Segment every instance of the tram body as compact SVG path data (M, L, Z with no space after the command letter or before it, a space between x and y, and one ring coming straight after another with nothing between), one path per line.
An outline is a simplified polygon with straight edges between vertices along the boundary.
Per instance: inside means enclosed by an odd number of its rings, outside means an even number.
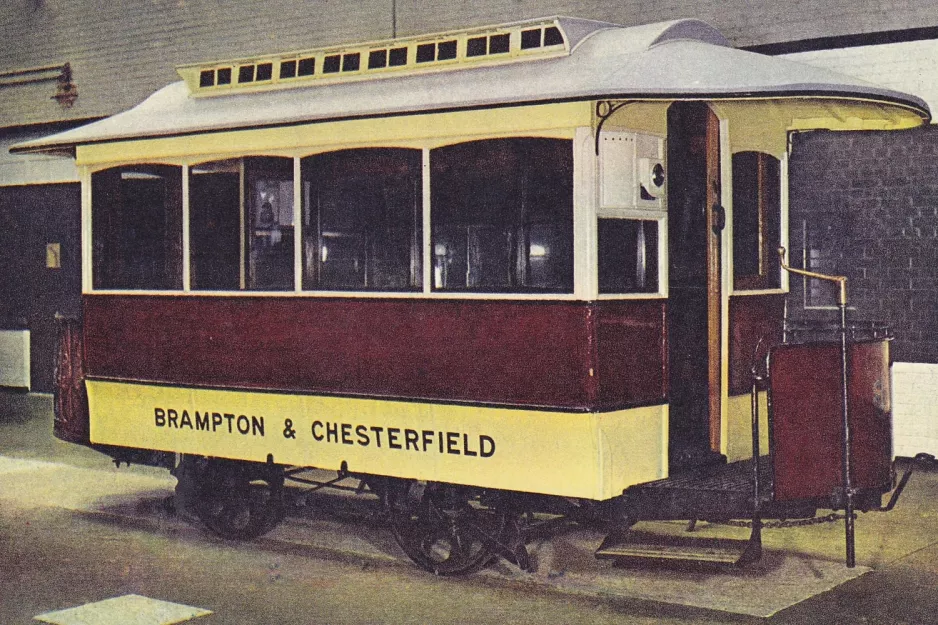
M816 429L817 414L838 413L824 386L799 405L801 390L824 374L779 388L777 402L798 425L769 424L768 387L753 389L752 372L781 341L788 282L775 250L787 242L788 132L820 128L847 130L909 128L928 122L928 108L917 99L802 66L731 49L717 31L692 20L630 28L564 17L469 31L179 68L183 78L126 113L16 148L73 152L83 179L82 319L63 323L58 375L56 437L97 448L117 459L172 467L182 454L273 467L314 467L398 480L601 502L613 501L631 487L668 478L723 456L731 462L753 457L752 407L760 413L762 455L839 435L836 424ZM869 342L864 390L857 479L875 498L892 488L888 342ZM791 500L828 498L830 471L797 452L786 467L797 486L819 481L810 493L792 487ZM816 352L806 348L778 356L784 379L818 369ZM837 466L836 439L818 451Z

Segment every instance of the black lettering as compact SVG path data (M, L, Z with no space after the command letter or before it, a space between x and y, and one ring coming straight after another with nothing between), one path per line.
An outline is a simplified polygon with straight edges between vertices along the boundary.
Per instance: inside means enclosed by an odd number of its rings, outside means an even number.
M428 447L432 442L434 432L430 430L423 430L421 433L422 435L423 451L426 452Z
M154 408L155 426L158 427L164 427L166 423L166 415L164 410L160 408Z
M477 452L470 450L468 442L469 436L465 432L463 435L463 455L470 456L478 456Z
M441 432L437 432L439 445L439 453L444 453L444 440L443 433Z
M331 422L326 422L326 428L327 432L326 437L327 442L338 442L338 425Z
M402 448L401 444L397 442L398 436L400 432L400 428L387 428L388 440L388 444L389 448L396 449L400 449Z
M178 428L178 412L172 408L167 411L167 422L169 426L174 428Z
M257 417L252 415L251 419L252 423L252 434L255 436L259 436L263 437L265 434L265 422L263 416Z
M188 427L189 429L193 429L193 424L190 416L187 410L184 410L181 417L180 422L180 428L184 427Z
M312 423L311 430L314 440L321 442L324 438L324 436L321 432L324 424L320 421L317 420ZM319 428L319 432L317 434L317 427Z
M207 412L201 414L196 410L196 420L195 418L196 429L202 431L207 431L209 428L209 413Z
M479 435L480 449L480 457L487 458L493 456L495 452L495 443L494 439L487 435Z
M412 445L414 451L419 451L418 443L419 439L419 433L415 430L409 429L405 429L405 449L410 450Z
M237 418L237 429L240 434L245 435L250 432L250 421L246 415L239 415Z
M352 426L348 423L342 423L341 426L341 438L342 444L349 445L354 444L351 435Z
M370 429L375 432L376 438L376 446L381 449L381 433L385 428L377 426L372 426Z
M234 430L233 426L233 422L236 416L232 413L224 413L224 417L228 423L228 432L232 434Z
M368 431L367 426L363 425L358 425L355 429L356 434L358 438L358 444L361 446L369 446L370 440L367 431Z
M446 432L446 441L447 453L457 455L459 455L458 445L458 441L459 433L455 432Z
M212 432L216 431L218 426L222 424L223 420L221 413L213 412L212 415Z

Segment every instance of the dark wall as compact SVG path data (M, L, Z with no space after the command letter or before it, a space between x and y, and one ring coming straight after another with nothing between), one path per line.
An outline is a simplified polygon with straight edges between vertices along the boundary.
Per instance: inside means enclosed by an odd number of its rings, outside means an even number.
M25 328L31 330L31 353L32 391L52 391L55 332L54 316L58 312L77 315L80 307L80 192L78 183L13 187L0 187L0 323L11 329ZM59 269L46 268L46 245L59 242L61 250L61 265Z
M805 225L837 271L847 277L852 317L888 322L896 336L891 348L894 361L938 363L938 126L900 132L813 132L794 135L790 166L790 247L794 266L802 266ZM792 278L791 306L799 307L805 295L801 279ZM835 319L835 310L802 312L807 316Z

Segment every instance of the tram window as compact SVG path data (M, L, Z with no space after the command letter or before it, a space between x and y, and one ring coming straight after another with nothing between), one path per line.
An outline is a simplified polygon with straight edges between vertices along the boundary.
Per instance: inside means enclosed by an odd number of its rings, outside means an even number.
M297 60L290 60L288 61L282 61L280 65L280 79L284 79L295 78L297 74Z
M374 50L369 52L368 69L378 69L386 67L388 63L387 59L388 55L388 51L385 49L380 50Z
M326 290L418 290L422 284L422 156L420 150L376 148L341 151L308 157L302 163L304 186L304 288Z
M240 66L239 71L238 78L238 82L241 83L254 82L255 65L246 65L244 66Z
M323 61L323 73L337 73L340 71L340 67L341 55L331 55L325 57Z
M231 68L220 68L217 72L217 85L226 85L231 83Z
M161 165L140 165L115 168L95 173L92 177L92 192L93 288L98 289L172 290L182 289L182 183L181 168Z
M241 219L240 196L240 160L230 160L197 165L190 168L189 188L190 208L189 212L190 228L190 281L192 290L240 290L240 261Z
M293 160L289 158L261 157L249 157L244 159L245 177L245 201L247 233L247 247L246 288L257 290L293 290L294 284Z
M524 50L541 47L542 43L542 29L538 28L539 29L524 30L521 34L521 49Z
M780 270L777 249L780 243L780 220L781 210L780 187L780 165L778 160L770 155L757 152L742 152L733 155L733 242L734 284L736 289L755 289L776 288L780 287Z
M315 58L305 58L298 61L297 70L297 76L307 76L314 75L315 71Z
M393 67L407 65L407 57L408 47L398 47L390 50L389 57L389 66Z
M658 221L609 218L600 218L598 222L598 273L599 293L605 294L658 293Z
M476 141L438 148L431 153L433 284L435 290L509 292L573 292L573 236L572 147L570 140L513 138Z
M272 63L264 63L257 66L256 79L258 81L264 81L271 80L272 76Z

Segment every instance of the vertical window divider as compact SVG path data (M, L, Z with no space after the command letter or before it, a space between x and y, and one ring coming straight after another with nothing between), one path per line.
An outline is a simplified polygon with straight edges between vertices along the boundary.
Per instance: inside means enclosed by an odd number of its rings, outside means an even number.
M431 218L430 148L423 148L422 153L422 220L423 226L422 231L423 235L422 250L421 254L423 278L422 283L422 291L424 295L428 295L432 292L433 266L434 258L431 247L432 243Z
M87 166L82 166L79 172L81 187L81 210L82 214L81 243L81 276L83 293L89 293L93 290L92 225L92 173Z
M293 156L293 212L294 234L294 291L298 293L302 292L303 268L303 252L302 209L302 194L303 182L301 178L301 158L298 156Z
M239 276L240 290L244 291L246 288L246 265L247 259L246 255L247 225L247 216L246 195L245 191L246 183L246 173L245 162L242 157L239 161L239 221L240 225L239 230Z
M183 292L187 293L191 292L191 261L190 222L190 167L188 163L184 163L182 167L182 264Z

